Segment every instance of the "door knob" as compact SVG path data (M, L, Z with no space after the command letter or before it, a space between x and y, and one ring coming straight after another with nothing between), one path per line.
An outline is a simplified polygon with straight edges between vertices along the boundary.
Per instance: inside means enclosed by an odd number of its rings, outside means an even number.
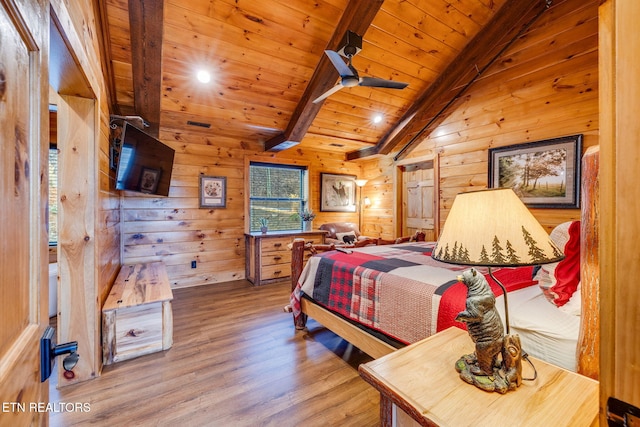
M50 376L54 366L55 361L55 357L65 354L69 354L63 359L63 367L65 370L70 372L77 364L79 357L78 352L77 354L78 345L77 341L74 341L56 346L55 337L55 329L48 325L40 341L40 360L41 382L46 381Z

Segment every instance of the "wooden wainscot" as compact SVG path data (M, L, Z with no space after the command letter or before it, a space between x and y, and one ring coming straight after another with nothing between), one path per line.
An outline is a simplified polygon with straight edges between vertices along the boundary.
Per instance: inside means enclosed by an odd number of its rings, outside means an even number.
M169 349L173 342L173 323L171 302L173 297L165 266L161 261L143 264L123 265L102 310L102 322L103 364L107 365L151 353Z

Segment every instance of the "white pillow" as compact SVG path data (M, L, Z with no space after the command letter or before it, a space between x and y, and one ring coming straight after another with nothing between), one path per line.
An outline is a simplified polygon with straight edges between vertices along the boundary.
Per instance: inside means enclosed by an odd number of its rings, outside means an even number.
M349 231L351 232L340 233L336 233L336 235L337 239L344 243L349 244L353 244L356 240L356 235L354 231Z

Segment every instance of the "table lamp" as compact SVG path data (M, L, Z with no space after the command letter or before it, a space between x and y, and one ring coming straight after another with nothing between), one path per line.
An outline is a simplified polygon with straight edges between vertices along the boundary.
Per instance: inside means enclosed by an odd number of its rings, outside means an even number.
M514 192L508 188L497 188L458 194L454 201L440 236L433 250L432 257L439 261L454 264L488 268L488 274L501 288L504 296L506 335L499 315L495 307L495 297L484 276L475 268L465 271L458 279L467 286L466 310L459 313L456 320L466 323L469 334L475 344L475 353L462 356L456 363L456 368L463 380L484 390L505 393L518 387L522 381L521 349L519 336L510 334L507 291L505 287L493 274L492 267L511 267L536 265L561 261L564 257L562 251L553 243L548 234Z

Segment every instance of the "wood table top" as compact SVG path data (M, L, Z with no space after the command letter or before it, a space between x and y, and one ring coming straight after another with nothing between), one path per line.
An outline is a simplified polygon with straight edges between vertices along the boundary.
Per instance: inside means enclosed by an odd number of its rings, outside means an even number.
M464 382L456 371L454 365L459 357L474 352L474 345L466 331L453 327L359 367L360 375L383 394L415 419L425 425L460 426L574 426L591 425L596 418L599 410L598 395L599 383L591 379L531 357L537 371L537 380L524 382L518 389L502 394L484 391ZM523 360L523 378L533 377L533 369Z

